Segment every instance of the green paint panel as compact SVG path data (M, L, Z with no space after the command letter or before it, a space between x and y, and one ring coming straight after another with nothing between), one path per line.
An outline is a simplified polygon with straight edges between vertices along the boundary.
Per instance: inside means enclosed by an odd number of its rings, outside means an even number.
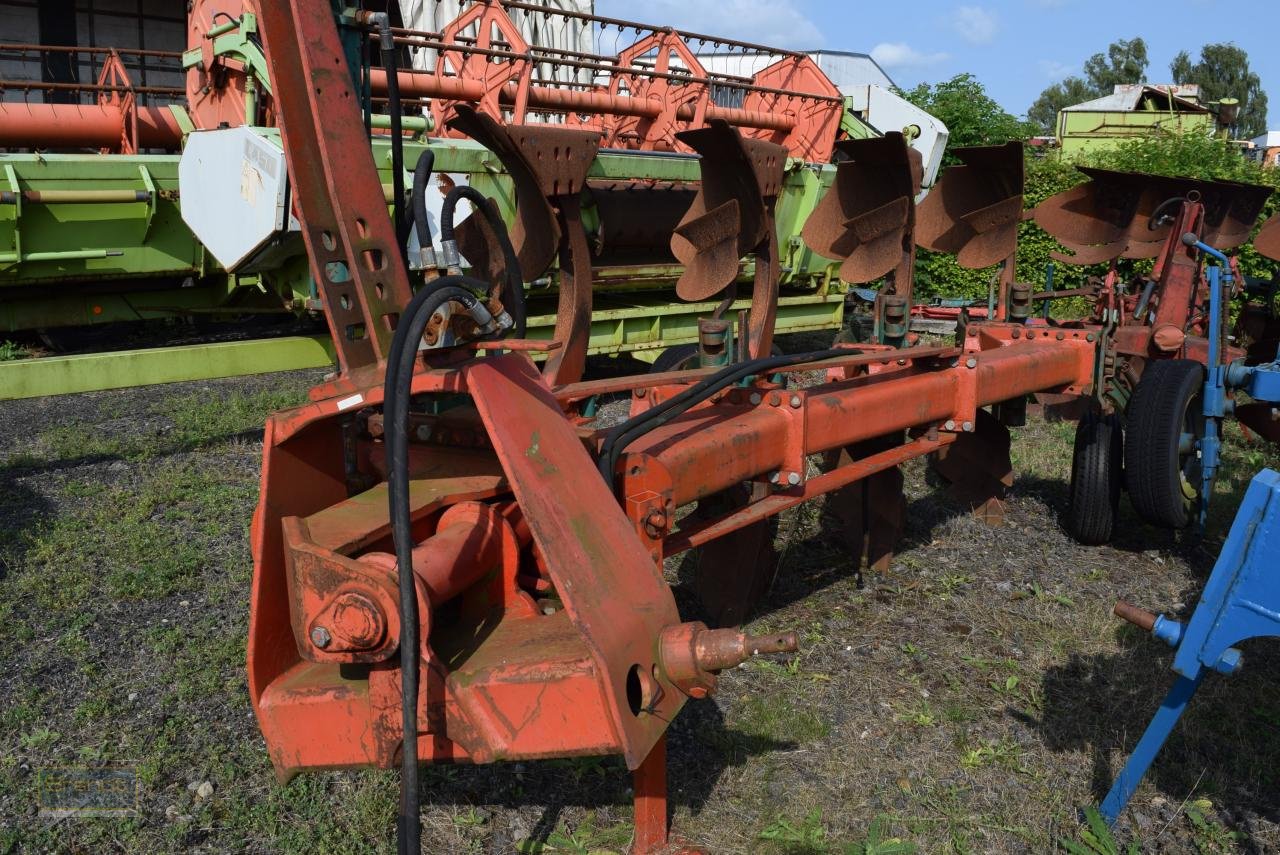
M186 381L213 379L333 365L332 345L328 336L294 337L56 357L0 362L0 401Z

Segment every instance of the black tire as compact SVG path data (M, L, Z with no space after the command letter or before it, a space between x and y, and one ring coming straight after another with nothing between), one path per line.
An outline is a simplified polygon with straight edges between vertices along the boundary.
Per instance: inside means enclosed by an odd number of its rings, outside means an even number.
M1063 526L1075 540L1085 545L1099 545L1110 541L1113 534L1120 501L1123 446L1120 420L1115 415L1101 416L1090 412L1078 425L1075 438L1068 506Z
M649 373L659 373L697 367L698 353L698 345L694 343L687 343L670 346L662 351L652 364Z
M1201 463L1192 443L1183 442L1184 433L1196 439L1204 435L1204 420L1201 403L1205 372L1199 363L1189 360L1161 360L1148 363L1128 404L1126 439L1124 449L1126 487L1135 510L1145 521L1157 526L1176 529L1185 527L1195 518L1201 484Z

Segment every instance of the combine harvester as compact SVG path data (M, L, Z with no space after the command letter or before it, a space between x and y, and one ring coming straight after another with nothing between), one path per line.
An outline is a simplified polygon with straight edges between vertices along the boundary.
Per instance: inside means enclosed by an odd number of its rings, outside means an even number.
M635 353L648 361L678 345L664 362L685 360L698 339L697 319L708 307L675 299L674 286L685 270L665 239L689 204L699 172L693 150L674 135L713 116L786 146L789 160L777 193L774 223L782 292L776 319L780 333L840 329L845 291L830 262L807 249L798 232L836 172L829 164L838 140L877 136L866 116L918 135L929 183L947 137L937 121L873 86L846 97L808 56L742 42L663 30L638 39L629 24L533 2L498 8L482 33L467 3L451 21L444 5L435 10L439 28L393 31L394 54L357 59L367 123L386 201L406 200L411 178L402 170L430 149L439 183L417 190L438 241L444 191L457 184L472 186L494 202L509 227L516 228L514 199L523 180L482 146L445 126L444 103L464 102L488 112L518 108L534 123L548 115L601 130L601 151L577 192L579 209L565 234L586 236L575 248L551 246L547 273L529 280L529 337L551 338L560 280L595 293L587 350L593 354ZM99 81L79 87L100 94L94 105L0 103L0 147L42 149L38 154L0 154L7 190L0 202L0 323L14 331L174 317L322 317L320 297L308 270L275 124L280 107L261 35L257 2L202 0L189 5L186 52L140 51L153 66L182 72L185 89L133 85L120 51L0 45L5 55L45 58L71 51L102 55ZM281 338L0 365L0 397L16 397L332 364L327 336ZM461 263L483 250L469 246L468 202L458 210ZM414 62L396 73L398 110L389 108L388 69L407 51ZM392 163L392 112L405 139L401 164ZM399 235L420 260L418 236L404 217ZM45 152L88 147L110 154ZM513 72L500 80L485 63Z
M418 764L620 754L635 775L635 853L669 852L665 730L685 702L713 694L719 672L757 654L796 650L794 633L752 638L737 629L768 590L776 568L769 518L823 494L837 502L854 563L887 564L905 522L900 463L926 456L968 506L995 522L1011 477L1008 426L1021 423L1029 395L1084 412L1072 488L1071 529L1094 541L1109 534L1119 487L1117 412L1128 411L1128 482L1139 510L1159 525L1185 525L1208 494L1216 422L1188 405L1149 409L1150 396L1224 377L1225 292L1205 270L1209 241L1226 248L1246 240L1267 192L1253 186L1094 174L1094 184L1047 202L1039 216L1083 258L1149 253L1159 259L1149 285L1133 290L1113 276L1099 290L1093 319L1029 324L1034 296L1005 263L993 319L968 325L955 346L912 346L906 330L916 241L980 267L1012 258L1021 211L1021 147L970 148L917 210L918 162L900 134L835 144L843 158L800 231L809 251L836 260L848 282L885 281L877 295L877 342L773 356L785 253L776 240L789 180L826 171L831 102L780 85L810 72L803 57L789 58L777 85L740 81L741 102L725 107L706 80L671 72L669 31L637 25L654 80L665 80L662 134L637 99L643 85L545 84L557 76L533 66L598 62L569 54L551 58L515 48L504 10L527 8L516 0L468 3L430 86L434 119L450 141L413 161L394 133L389 157L411 163L420 186L457 150L488 163L516 187L511 231L482 191L452 189L438 231L426 217L413 217L423 251L413 272L385 194L367 138L359 68L346 61L374 48L393 53L398 35L379 14L337 14L326 0L294 0L264 7L262 21L291 193L341 370L312 391L310 404L274 415L266 426L260 503L255 516L248 666L251 700L279 777L340 767L402 767L401 851L419 851ZM583 380L592 309L583 190L630 163L681 163L685 206L653 207L681 271L676 291L697 310L697 366L601 380ZM708 623L682 618L663 572L665 558L699 550L694 583ZM523 282L536 281L561 258L553 335L534 340ZM630 417L612 428L595 422L596 400L627 393ZM465 234L449 213L464 196L481 211ZM668 200L674 189L649 182L635 198ZM801 371L823 376L815 386L788 382ZM646 138L649 147L617 152L619 141ZM464 244L472 275L458 271ZM1198 447L1207 465L1187 468Z

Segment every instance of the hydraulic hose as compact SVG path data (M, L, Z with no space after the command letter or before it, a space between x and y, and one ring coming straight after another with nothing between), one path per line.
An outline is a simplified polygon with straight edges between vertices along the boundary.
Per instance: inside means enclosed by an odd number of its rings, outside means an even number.
M523 277L518 258L504 222L493 201L469 185L458 185L449 191L442 205L440 231L446 266L453 266L458 257L454 229L457 202L465 197L482 214L495 235L502 249L506 276L504 300L514 321L514 334L516 338L523 338L526 332L527 314Z
M391 133L393 216L394 230L402 257L406 255L406 245L408 237L408 224L405 207L403 128L402 124L400 92L397 63L397 52L388 14L380 13L375 17L379 30L382 64L386 71L387 83L388 111L390 115Z
M435 155L431 149L427 148L421 154L415 166L411 193L412 211L412 219L418 241L425 260L431 256L427 252L433 249L433 241L426 203L426 195L433 170Z
M694 385L660 405L650 409L621 423L611 431L602 446L598 463L599 470L606 482L612 484L618 459L628 446L642 435L672 420L726 387L748 376L767 373L773 369L849 355L849 349L831 349L806 353L766 357L728 366Z
M485 287L483 283L465 277L451 276L435 280L417 293L408 305L395 331L387 363L384 387L384 420L387 452L389 513L396 556L399 594L402 725L401 799L397 838L400 855L418 855L421 835L419 812L417 742L418 691L420 673L417 596L412 564L413 547L409 493L408 452L408 419L414 361L418 343L434 313L447 302L455 299L470 311L483 310L478 299L461 285Z

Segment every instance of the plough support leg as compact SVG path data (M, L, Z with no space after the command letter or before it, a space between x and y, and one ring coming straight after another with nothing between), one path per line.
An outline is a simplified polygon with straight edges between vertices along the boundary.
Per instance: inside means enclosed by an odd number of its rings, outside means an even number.
M1116 779L1101 805L1100 812L1109 824L1113 824L1133 794L1184 712L1199 686L1204 672L1199 670L1194 677L1179 677L1165 698L1160 708L1152 719L1130 758Z

